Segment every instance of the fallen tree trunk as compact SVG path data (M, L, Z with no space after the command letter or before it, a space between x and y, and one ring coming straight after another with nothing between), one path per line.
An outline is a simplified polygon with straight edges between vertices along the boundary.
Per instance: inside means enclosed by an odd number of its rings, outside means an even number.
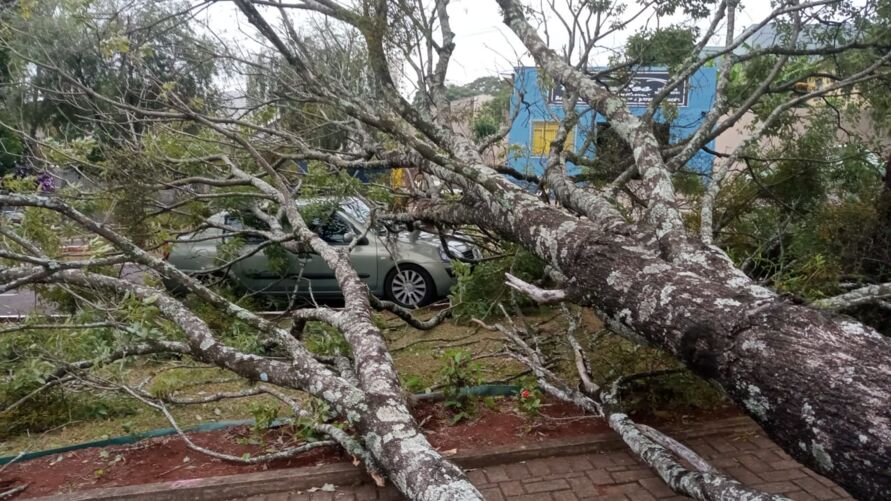
M719 384L729 396L764 428L768 435L798 460L834 480L861 499L886 499L890 492L891 443L891 340L852 320L791 303L780 297L757 298L669 263L633 239L601 233L593 224L554 208L516 198L507 207L504 200L491 200L472 208L457 204L429 206L415 205L412 216L460 224L472 222L522 244L568 276L567 300L595 308L605 319L630 330L672 354L697 374ZM477 215L481 213L490 214L483 222Z
M383 468L397 487L411 499L437 501L478 500L482 497L459 468L446 460L436 451L419 430L400 393L394 398L387 394L398 392L398 388L383 387L370 391L354 387L343 379L332 374L306 352L295 354L293 360L285 362L238 352L216 340L214 334L207 325L179 302L153 288L139 285L121 279L75 270L64 270L47 277L43 282L68 284L120 293L127 292L142 300L152 300L164 315L181 327L188 336L189 354L197 359L222 367L250 380L266 382L288 388L303 389L327 402L340 414L346 417L363 441L370 454ZM0 269L0 283L31 275L35 268ZM366 367L375 364L375 360L366 360Z

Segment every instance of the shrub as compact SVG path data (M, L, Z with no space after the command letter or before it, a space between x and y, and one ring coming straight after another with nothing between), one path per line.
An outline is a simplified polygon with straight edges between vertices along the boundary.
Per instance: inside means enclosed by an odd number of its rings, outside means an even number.
M498 132L498 122L494 117L483 115L475 119L472 124L474 137L478 140L488 138Z
M279 416L279 407L277 404L268 402L253 402L250 408L251 415L254 419L254 423L251 430L253 436L262 443L264 439L264 434L273 424Z
M25 432L38 433L75 421L109 418L132 414L139 405L124 397L80 390L76 391L53 387L34 393L49 381L49 376L60 361L69 362L100 359L116 348L124 335L112 329L104 328L89 329L24 331L13 332L0 336L0 410L27 396L32 395L20 405L11 410L0 413L0 439ZM88 321L88 313L83 313L77 320ZM117 370L121 366L116 364L108 370Z
M525 381L518 393L517 398L517 407L519 411L526 415L530 419L538 417L540 414L542 393L534 380Z
M477 401L474 396L462 390L480 383L480 367L478 363L472 361L472 353L466 350L452 350L445 351L442 357L444 364L440 371L440 375L445 399L443 405L452 412L452 424L456 423L469 418L475 414Z

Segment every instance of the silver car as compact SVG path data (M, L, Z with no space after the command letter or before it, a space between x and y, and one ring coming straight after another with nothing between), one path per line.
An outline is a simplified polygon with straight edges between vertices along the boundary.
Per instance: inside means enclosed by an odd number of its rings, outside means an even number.
M447 241L449 252L444 250L437 235L421 232L401 232L395 235L380 227L371 230L355 245L350 255L352 264L371 292L406 307L423 306L447 295L455 280L450 261L450 255L470 259L478 257L479 250L462 241L451 239ZM272 268L268 254L260 250L220 270L218 247L235 237L220 228L210 227L186 236L168 248L167 261L192 276L221 275L252 293L286 298L294 295L317 298L338 297L342 295L333 272L318 254L311 252L296 254L284 251L280 257L288 261ZM304 215L310 227L332 246L347 246L365 229L371 211L366 203L356 197L338 201L331 199L313 199L298 202L302 210L329 207L316 217ZM242 221L226 213L218 213L209 219L209 223L236 228L244 228ZM241 237L244 245L236 255L246 255L264 243L263 238ZM177 289L173 283L164 283L172 290Z

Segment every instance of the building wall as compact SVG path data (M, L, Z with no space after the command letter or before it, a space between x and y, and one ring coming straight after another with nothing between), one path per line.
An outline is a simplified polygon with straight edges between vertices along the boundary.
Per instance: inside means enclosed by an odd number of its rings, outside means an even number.
M840 147L853 142L862 143L880 159L887 159L891 153L891 136L876 126L867 110L858 116L842 114L836 134L836 144ZM742 116L738 122L717 137L714 148L718 153L730 154L751 137L755 119L754 113L750 111ZM804 134L810 126L818 120L825 120L823 104L814 100L810 105L791 110L797 116L791 127L796 135ZM762 151L781 146L781 140L771 136L761 136L755 144ZM727 159L717 159L719 168L728 170L731 177L745 170L745 163L739 160L732 165L726 165Z
M537 67L522 67L516 69L514 81L515 90L511 103L511 116L520 107L508 137L508 164L519 172L542 174L546 156L533 153L533 131L537 122L560 121L564 116L562 103L551 101L551 88L541 88ZM672 143L688 137L698 128L714 100L716 84L716 68L702 68L692 75L687 83L685 104L678 105L678 115L670 125L670 139ZM581 118L573 133L575 153L582 154L579 150L592 126L606 123L605 119L594 112L587 105L577 104L576 109ZM689 168L705 174L711 174L713 156L701 151L688 164ZM631 105L632 112L640 116L645 110L646 104ZM570 176L583 173L575 164L567 164ZM586 149L585 156L591 157L596 153L593 147ZM656 117L657 122L663 120L660 111Z
M470 138L474 137L472 126L474 119L483 109L485 105L495 99L495 96L487 94L478 95L457 99L451 102L451 107L452 119L451 124L455 132ZM485 150L482 155L484 161L490 164L503 163L506 154L505 141L500 141Z

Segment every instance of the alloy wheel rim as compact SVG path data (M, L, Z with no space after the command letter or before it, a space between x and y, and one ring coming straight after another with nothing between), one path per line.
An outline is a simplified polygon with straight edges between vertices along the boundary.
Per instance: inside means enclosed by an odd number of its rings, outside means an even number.
M427 291L427 284L422 275L416 271L408 269L404 269L399 271L392 280L392 292L395 299L404 304L414 306L419 304L425 296Z

